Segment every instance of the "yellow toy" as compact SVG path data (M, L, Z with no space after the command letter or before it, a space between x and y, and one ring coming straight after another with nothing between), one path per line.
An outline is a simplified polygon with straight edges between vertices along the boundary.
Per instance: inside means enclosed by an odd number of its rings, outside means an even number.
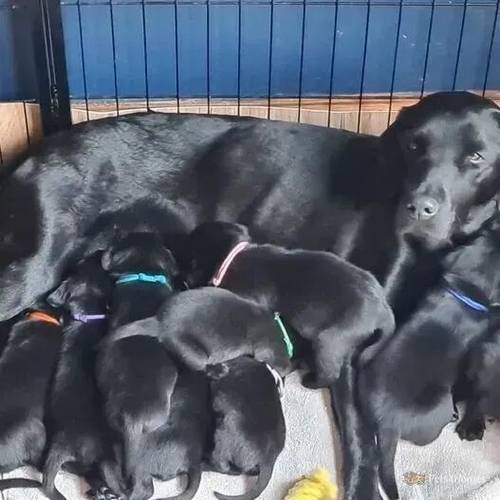
M296 483L290 490L284 500L337 500L338 496L338 488L331 480L328 472L324 469L318 469L310 475L305 477Z

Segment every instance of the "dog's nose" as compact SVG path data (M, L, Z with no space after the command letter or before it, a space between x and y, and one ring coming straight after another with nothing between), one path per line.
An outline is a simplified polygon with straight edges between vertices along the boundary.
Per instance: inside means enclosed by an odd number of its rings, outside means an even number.
M429 196L421 196L414 199L409 203L408 202L407 208L411 216L412 217L418 220L427 220L433 217L438 213L440 206L437 200Z

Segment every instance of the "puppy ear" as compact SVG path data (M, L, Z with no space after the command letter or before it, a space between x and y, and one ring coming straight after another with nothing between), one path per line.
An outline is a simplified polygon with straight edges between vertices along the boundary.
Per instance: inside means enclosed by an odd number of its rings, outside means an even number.
M46 301L51 307L58 308L63 306L67 302L69 290L68 289L68 280L65 280L54 290L46 297Z

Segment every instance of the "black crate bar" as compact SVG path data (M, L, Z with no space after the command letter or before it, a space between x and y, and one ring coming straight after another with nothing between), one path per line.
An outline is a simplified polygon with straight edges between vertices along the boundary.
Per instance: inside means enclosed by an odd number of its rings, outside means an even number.
M482 95L485 96L487 89L489 73L491 65L492 54L494 45L495 38L498 19L499 14L500 0L497 0L495 10L494 19L490 41L488 52L487 62L482 92Z
M37 74L39 87L39 101L41 109L41 115L44 133L48 134L71 126L71 115L64 45L64 40L60 4L59 0L38 0L32 4L33 8L34 45L36 57ZM26 117L26 126L29 124Z

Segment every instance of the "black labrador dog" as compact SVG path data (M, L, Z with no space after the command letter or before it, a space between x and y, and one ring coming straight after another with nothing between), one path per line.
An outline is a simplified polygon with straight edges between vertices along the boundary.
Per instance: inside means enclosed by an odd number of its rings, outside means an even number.
M419 309L367 366L362 366L359 378L360 392L359 398L376 432L380 459L380 473L383 487L390 498L398 498L398 491L394 471L394 460L398 438L408 440L418 445L426 445L436 439L445 425L452 421L454 413L453 390L463 362L472 344L485 333L490 317L490 303L500 301L500 220L496 220L484 228L476 238L448 255L444 261L445 273L442 283L430 291L423 301Z
M53 309L40 303L40 307L19 320L12 328L7 345L0 360L0 473L6 473L25 465L33 466L40 469L47 440L47 433L44 421L46 400L57 361L62 339L62 328L60 318ZM42 485L36 481L24 479L9 479L0 481L0 490L18 487L38 487Z
M173 295L162 304L155 316L123 326L111 335L110 340L114 342L126 340L136 335L150 335L161 341L168 351L179 362L195 371L203 371L212 366L243 356L250 356L273 367L283 377L291 371L291 365L286 335L272 315L267 309L253 302L240 297L226 290L209 287L203 287Z
M273 372L268 366L249 357L241 357L223 364L225 368L217 367L210 373L211 380L212 409L214 414L215 424L212 447L207 463L211 469L221 473L231 474L240 473L258 475L256 485L244 495L230 496L215 492L215 496L220 500L252 500L261 496L270 481L276 460L284 447L286 428L280 400L279 387L279 375Z
M465 401L465 411L458 424L456 430L460 438L471 441L482 438L486 427L485 423L487 418L492 418L500 421L500 400L498 386L500 379L500 325L498 304L491 304L489 308L492 314L486 333L472 348L464 364L465 370L460 378L457 399Z
M197 492L201 481L202 465L210 423L209 390L208 380L203 373L189 370L183 367L178 367L178 377L171 400L171 408L165 423L153 431L142 434L133 455L129 458L133 480L132 487L128 497L131 500L146 500L152 496L154 488L152 477L164 481L170 480L181 474L187 475L188 482L185 490L180 494L165 500L191 500Z
M374 274L384 286L397 317L403 319L412 311L427 288L439 280L442 250L459 243L463 236L473 233L496 210L495 197L500 187L500 111L492 101L468 92L431 94L400 113L396 120L380 138L327 128L234 117L209 117L188 115L138 114L87 123L47 139L36 155L21 163L10 176L4 178L0 200L0 236L3 242L0 257L0 281L2 285L0 320L8 319L29 306L41 294L57 285L65 269L84 255L94 251L91 241L102 236L109 245L109 228L115 225L131 230L145 224L158 232L188 232L203 221L224 220L247 224L257 241L318 250L329 250ZM353 429L352 442L363 429Z
M343 365L350 362L360 348L368 344L376 334L385 341L394 331L394 316L386 301L383 288L370 273L358 268L330 253L304 250L290 250L271 244L259 245L252 242L246 227L239 224L220 222L204 223L194 230L191 236L194 271L190 281L199 284L211 283L261 305L270 311L278 311L299 334L311 342L314 358L313 366L314 378L308 379L308 386L327 387L338 379Z
M65 269L91 250L93 238L103 234L107 248L111 241L109 228L115 225L131 230L145 224L157 232L189 231L202 222L219 219L247 224L258 241L319 250L328 249L374 273L386 287L399 315L412 308L419 295L435 277L435 258L427 250L446 245L460 235L474 231L494 211L493 199L500 185L498 164L500 157L500 110L491 100L469 93L437 93L402 111L394 123L381 137L365 136L340 130L247 118L161 114L137 114L86 123L47 138L34 156L21 163L3 182L0 210L2 300L0 306L0 320L8 319L29 306L35 299L58 284Z
M47 299L50 305L57 308L64 308L65 316L62 347L49 399L47 421L50 438L50 447L47 454L44 467L44 492L49 498L57 500L64 497L55 488L55 477L62 466L85 477L93 489L99 489L103 484L96 472L98 464L106 457L110 456L110 449L109 429L105 422L101 407L101 400L96 384L94 370L97 345L107 330L107 310L112 288L112 283L108 274L104 272L100 264L100 255L96 255L80 263L70 275Z
M164 247L160 237L154 233L131 233L118 236L114 244L102 255L102 266L116 279L112 297L109 323L110 331L100 344L96 365L96 374L99 388L104 400L104 412L108 422L114 432L114 459L101 462L102 474L113 491L123 494L133 490L135 478L133 474L138 447L144 433L150 433L164 424L169 414L170 402L177 377L177 369L169 355L156 338L146 329L137 325L144 319L156 314L158 307L174 292L171 279L177 274L177 265L171 252Z

